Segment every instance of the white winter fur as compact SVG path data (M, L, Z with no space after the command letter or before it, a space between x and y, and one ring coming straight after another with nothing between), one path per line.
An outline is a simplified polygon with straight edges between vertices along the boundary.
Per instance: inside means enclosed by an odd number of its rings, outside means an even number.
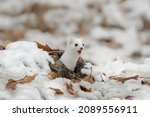
M63 55L61 56L60 60L65 66L66 64L66 67L72 71L74 71L75 68L77 63L78 59L80 56L83 50L84 46L83 41L82 43L82 38L74 38L76 39L73 38L72 40L72 38L68 40L67 45L67 46ZM82 51L80 52L77 51Z

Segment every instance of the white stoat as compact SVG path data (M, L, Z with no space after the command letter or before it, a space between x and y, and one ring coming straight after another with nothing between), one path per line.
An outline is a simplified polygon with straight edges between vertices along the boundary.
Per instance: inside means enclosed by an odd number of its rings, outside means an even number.
M67 46L63 55L61 56L60 60L65 66L66 64L66 67L72 71L74 71L75 68L78 60L84 48L84 44L83 43L82 38L70 38L72 39L68 39Z

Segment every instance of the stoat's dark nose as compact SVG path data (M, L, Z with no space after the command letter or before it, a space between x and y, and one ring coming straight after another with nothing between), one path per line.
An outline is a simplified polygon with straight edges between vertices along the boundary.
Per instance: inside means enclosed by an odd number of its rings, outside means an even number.
M83 50L82 46L80 49L81 50Z

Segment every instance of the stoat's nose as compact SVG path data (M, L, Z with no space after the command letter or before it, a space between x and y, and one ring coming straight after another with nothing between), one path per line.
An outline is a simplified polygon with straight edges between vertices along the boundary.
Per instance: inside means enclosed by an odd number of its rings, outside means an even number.
M82 46L80 49L81 50L83 50Z

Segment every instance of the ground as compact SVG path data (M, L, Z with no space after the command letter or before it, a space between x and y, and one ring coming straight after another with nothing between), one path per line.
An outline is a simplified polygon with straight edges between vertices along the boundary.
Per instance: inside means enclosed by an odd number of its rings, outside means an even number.
M150 72L149 66L150 66L150 8L150 1L148 0L104 0L97 0L93 1L89 0L76 0L78 1L70 0L71 1L64 0L60 1L54 0L13 0L15 1L7 0L0 0L0 44L6 48L1 50L0 51L0 99L150 99L150 90L149 86ZM66 42L69 37L84 37L85 49L83 55L84 60L88 61L82 71L82 72L90 76L92 66L92 77L94 78L94 82L90 82L89 80L82 80L79 82L74 82L68 79L59 77L59 78L54 79L50 77L51 70L49 67L49 62L53 63L54 61L52 57L48 55L48 52L38 48L36 42L49 45L50 48L65 50ZM18 82L26 76L30 76L35 77L31 81L23 83ZM11 78L16 84L14 89L6 86ZM123 82L122 79L130 79ZM121 76L121 80L117 81Z

